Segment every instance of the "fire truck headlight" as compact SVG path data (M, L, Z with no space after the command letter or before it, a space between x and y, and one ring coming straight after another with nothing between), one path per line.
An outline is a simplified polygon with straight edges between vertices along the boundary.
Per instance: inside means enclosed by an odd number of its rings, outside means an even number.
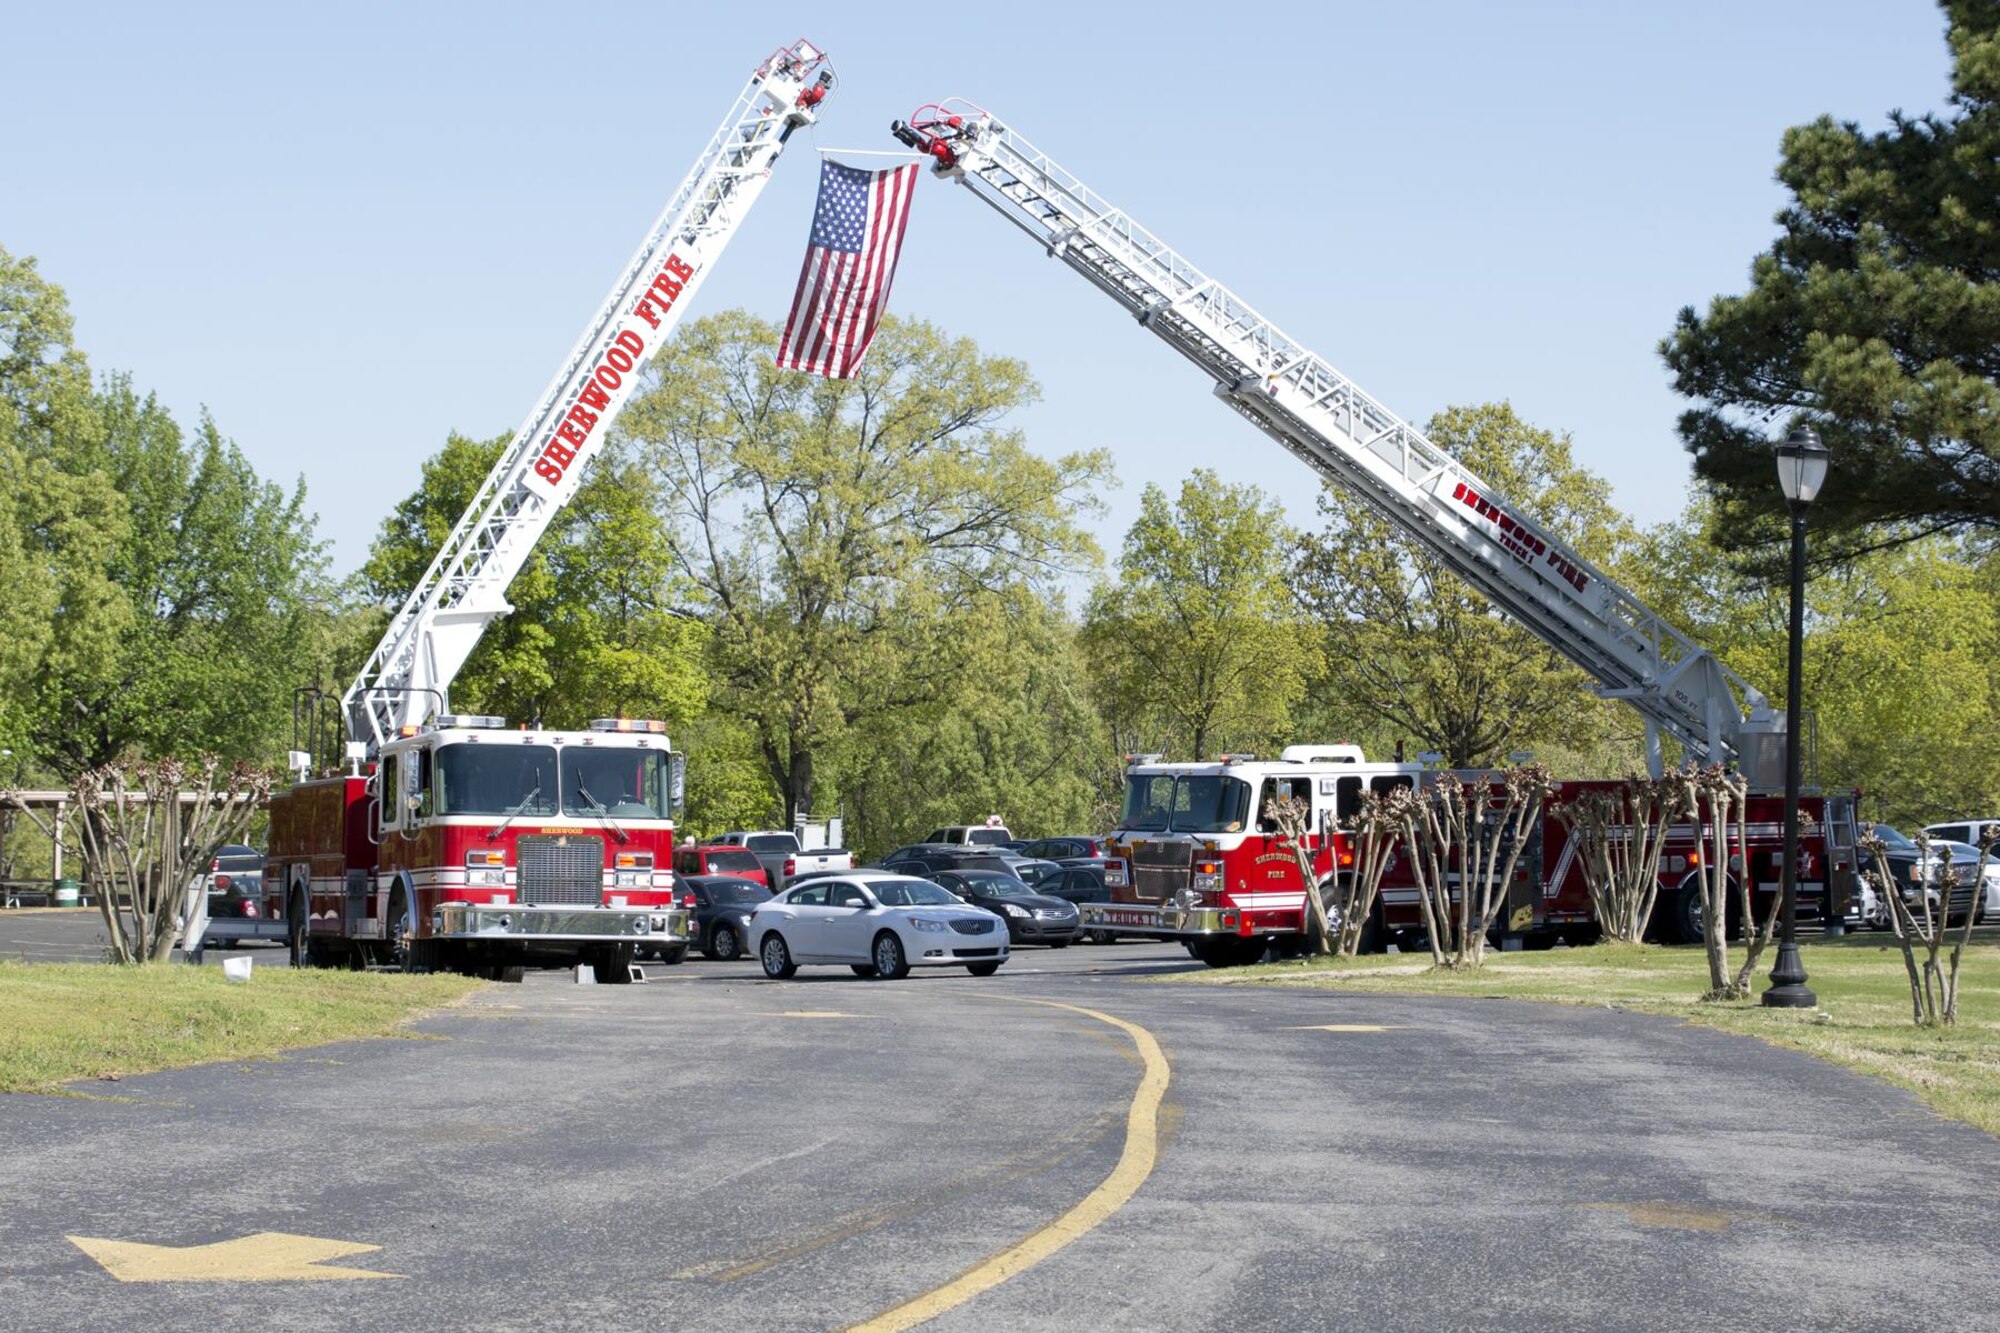
M505 871L503 867L486 867L482 868L467 868L467 881L469 885L494 887L505 886Z
M651 888L652 878L651 870L616 870L614 874L614 887L625 888Z

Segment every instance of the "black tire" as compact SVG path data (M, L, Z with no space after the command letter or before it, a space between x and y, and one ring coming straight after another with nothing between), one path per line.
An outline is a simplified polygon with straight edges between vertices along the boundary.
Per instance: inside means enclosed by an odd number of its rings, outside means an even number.
M287 907L287 943L290 965L295 968L319 965L310 943L308 930L309 922L305 896L295 893L290 896Z
M718 923L712 928L707 945L704 950L705 956L713 960L733 961L742 955L742 940L733 926L726 923Z
M866 978L875 978L877 969L871 964L855 964L850 966L852 971L856 976Z
M871 948L877 980L898 980L908 975L909 965L899 938L892 931L882 931L875 939Z
M1093 929L1085 933L1085 937L1090 943L1102 946L1116 944L1117 936L1108 930L1098 929Z
M998 961L967 963L967 969L970 974L976 977L986 977L994 975L999 969L1002 964Z
M1670 903L1662 931L1669 943L1695 944L1704 942L1702 890L1698 882L1691 880L1684 882Z
M766 976L772 979L789 979L796 973L797 965L792 960L787 946L781 935L774 931L767 934L760 943L759 958Z
M484 970L489 979L505 984L521 984L525 977L525 966L495 964Z
M632 980L631 969L634 953L634 946L629 944L614 944L598 948L590 960L596 975L598 984L609 985L629 984Z
M1189 948L1199 961L1212 968L1222 968L1251 965L1261 961L1268 947L1267 941L1261 937L1244 938L1232 936L1194 941Z
M685 943L653 951L663 966L674 966L685 962L689 949L689 945Z
M1075 940L1063 940L1061 941L1051 941L1048 946L1053 949L1064 949L1070 946Z
M400 972L413 971L413 956L412 941L406 929L408 914L408 902L400 887L390 895L388 912L383 922L384 935L381 944L381 960L388 970Z

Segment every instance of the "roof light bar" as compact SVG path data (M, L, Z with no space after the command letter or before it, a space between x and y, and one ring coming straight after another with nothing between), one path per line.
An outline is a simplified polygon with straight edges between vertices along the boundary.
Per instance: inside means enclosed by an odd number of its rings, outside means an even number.
M446 714L438 717L436 724L439 729L503 729L506 725L506 718L484 715Z
M649 720L618 718L600 718L589 721L589 730L597 732L611 732L665 734L666 726L664 720Z

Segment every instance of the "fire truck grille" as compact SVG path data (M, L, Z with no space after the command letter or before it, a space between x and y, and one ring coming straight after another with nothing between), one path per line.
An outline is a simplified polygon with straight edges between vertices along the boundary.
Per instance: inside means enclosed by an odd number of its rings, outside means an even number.
M1191 884L1193 844L1182 842L1147 842L1135 845L1132 855L1134 898L1144 901L1159 901L1170 897Z
M525 904L599 905L602 901L604 841L596 836L521 836L517 842L517 900Z

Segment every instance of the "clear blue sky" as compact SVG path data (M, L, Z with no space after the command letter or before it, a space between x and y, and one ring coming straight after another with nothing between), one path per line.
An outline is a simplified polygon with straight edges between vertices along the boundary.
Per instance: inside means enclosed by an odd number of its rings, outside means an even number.
M802 34L831 52L843 82L815 135L818 147L894 148L885 126L926 101L964 95L997 115L1406 417L1506 397L1533 423L1574 433L1579 461L1613 480L1620 504L1648 523L1677 512L1688 473L1656 344L1680 306L1741 288L1782 197L1772 178L1781 131L1824 112L1879 127L1888 111L1942 108L1949 69L1940 11L1921 0L1685 0L1681 3L1325 3L1319 6L999 4L117 5L13 5L4 23L10 130L0 185L0 242L68 289L81 343L99 370L126 370L188 422L203 404L267 476L305 484L344 572L450 429L489 435L515 427L755 64ZM1310 522L1316 481L1306 468L1213 402L1200 376L964 191L927 179L916 201L894 307L1030 363L1045 395L1020 421L1039 450L1110 447L1122 479L1099 536L1113 555L1147 481L1170 487L1203 464L1267 488ZM805 242L816 164L812 141L796 143L702 294L698 314L740 305L774 320L784 314Z

